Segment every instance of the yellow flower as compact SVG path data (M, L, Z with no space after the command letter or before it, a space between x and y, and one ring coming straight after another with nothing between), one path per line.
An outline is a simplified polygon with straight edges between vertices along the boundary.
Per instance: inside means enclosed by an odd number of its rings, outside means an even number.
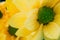
M58 40L60 36L60 1L58 0L13 0L12 2L17 8L18 9L21 11L17 13L15 12L17 14L15 14L10 18L8 23L10 23L8 24L15 28L18 28L17 32L15 34L18 38L22 37L22 39L20 40L43 40L41 39L50 40ZM38 22L37 20L38 18ZM9 2L10 2L10 1L9 0ZM16 38L16 40L17 40L17 39Z
M7 11L10 13L8 14L10 17L16 13L20 12L19 11L15 5L15 4L12 3L12 0L6 0L5 5L7 9Z
M7 22L8 18L8 13L5 6L3 5L6 3L0 3L1 4L0 7L0 24L1 26L0 27L6 27Z
M14 40L15 38L16 37L12 36L8 33L8 28L7 30L8 24L8 22L7 24L9 17L10 19L10 16L8 10L6 8L6 2L0 2L0 40Z

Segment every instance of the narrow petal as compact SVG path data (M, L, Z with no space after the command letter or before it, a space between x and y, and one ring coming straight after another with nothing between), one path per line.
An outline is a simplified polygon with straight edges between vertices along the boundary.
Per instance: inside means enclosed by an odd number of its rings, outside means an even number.
M51 40L55 39L55 40L59 38L60 32L60 28L56 23L52 22L48 24L49 25L44 26L44 35L45 39L49 38L47 39L53 39Z
M40 2L40 7L46 6L48 4L48 0L42 0L38 1Z
M12 26L13 27L18 28L22 27L24 23L27 18L26 16L26 12L20 12L18 13L17 13L11 17L8 21L8 24Z
M19 10L24 11L28 11L36 7L36 9L39 5L39 1L37 0L13 0L13 2Z
M20 26L19 30L16 30L18 31L14 34L18 37L25 37L31 33L31 31L23 27L22 28Z
M58 24L60 27L60 1L59 4L58 2L54 8L54 12L56 13L54 20L54 22Z
M2 18L0 14L0 26L1 28L0 29L7 27L6 24L7 26L7 20L9 19L8 15L8 11L7 13L5 6L4 8L4 5L0 5L0 11L2 14Z
M60 2L59 2L55 5L54 9L54 12L59 15L60 15Z
M27 36L21 39L28 40L42 40L43 38L43 34L42 29L43 31L43 25L41 24L38 30L35 31L31 33Z
M5 7L3 6L5 5L1 5L0 7L0 11L2 14L2 18L0 18L0 22L6 22L8 18L8 12L7 12Z
M8 22L10 26L11 25L12 27L19 28L19 29L16 33L16 35L21 37L22 35L23 37L28 35L28 34L32 32L30 31L34 31L39 28L39 23L37 21L37 9L34 9L28 12L21 12L16 14L10 18Z
M37 21L37 9L34 9L28 12L21 12L16 14L10 18L8 22L9 24L10 25L17 28L23 27L22 26L27 28L29 30L34 30L38 28L39 27L39 23Z
M60 15L56 15L54 19L54 22L60 26Z
M41 23L40 27L35 34L32 39L33 40L43 40L43 25Z
M14 15L15 13L19 12L19 11L16 6L12 3L12 0L6 0L6 5L5 5L7 9L7 11L8 11L10 16Z
M54 7L55 6L58 1L59 3L59 0L48 0L47 6L50 7Z
M26 22L25 20L24 27L25 27L29 30L33 31L39 28L39 24L37 20L38 18L37 19L38 12L37 14L38 9L35 9L31 10L29 13L28 11Z

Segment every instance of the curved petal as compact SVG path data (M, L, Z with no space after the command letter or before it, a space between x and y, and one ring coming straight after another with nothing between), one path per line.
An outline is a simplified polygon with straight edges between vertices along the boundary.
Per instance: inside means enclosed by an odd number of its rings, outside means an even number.
M34 9L32 10L29 12L28 12L26 21L24 22L24 26L29 30L33 31L37 29L38 27L39 29L39 24L37 20L38 18L37 19L38 12L37 14L38 9Z
M55 6L58 1L59 3L59 0L40 0L40 7L46 6L51 7L51 8Z
M27 19L26 12L21 12L17 13L11 17L8 21L8 24L12 26L13 27L19 28L22 27L26 19Z
M6 0L6 4L5 4L8 12L9 12L10 17L11 16L18 12L19 12L19 11L16 6L12 3L12 0Z
M60 26L60 15L56 15L54 21L54 22Z
M33 40L43 40L44 36L43 38L43 25L41 24L39 28L36 32L32 39Z
M59 15L60 15L60 2L59 2L55 5L54 9L54 12Z
M38 7L42 7L47 5L48 1L49 0L40 0L39 3L40 1L40 6Z
M44 36L46 40L47 38L50 39L55 39L55 40L59 38L60 32L60 28L56 23L52 22L48 24L49 25L44 26Z
M43 34L42 29L43 31L43 25L41 24L38 30L35 31L31 33L27 36L21 39L24 40L42 40L43 38Z
M60 2L58 3L57 4L54 8L54 12L56 13L54 20L54 22L58 24L60 27Z
M8 16L8 12L7 12L5 7L3 6L5 5L0 5L0 10L2 14L2 18L0 18L0 26L2 27L6 27L7 21L9 17Z
M16 33L17 36L24 36L25 34L25 36L29 34L30 33L32 33L29 31L33 31L37 29L38 27L39 29L39 23L37 21L37 9L34 9L28 12L21 12L16 14L9 19L8 24L12 26L12 27L19 28L19 29ZM23 32L22 33L22 31L23 31Z
M56 4L57 2L58 4L59 0L48 0L47 6L50 7L54 7Z
M31 31L23 27L22 28L20 26L19 30L16 30L18 31L14 34L18 37L25 37L31 33Z
M35 6L37 8L39 5L39 1L37 0L13 0L13 2L19 10L24 11L28 11L34 8Z

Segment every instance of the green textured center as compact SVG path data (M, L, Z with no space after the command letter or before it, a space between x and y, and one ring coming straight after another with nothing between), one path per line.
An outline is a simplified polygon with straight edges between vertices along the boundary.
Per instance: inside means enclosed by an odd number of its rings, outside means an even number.
M9 25L8 30L8 31L10 35L14 35L16 38L16 35L15 34L18 29L13 27Z
M44 6L45 7L40 8L38 12L38 21L39 23L43 23L44 25L50 23L48 22L52 22L54 19L55 14L52 8Z

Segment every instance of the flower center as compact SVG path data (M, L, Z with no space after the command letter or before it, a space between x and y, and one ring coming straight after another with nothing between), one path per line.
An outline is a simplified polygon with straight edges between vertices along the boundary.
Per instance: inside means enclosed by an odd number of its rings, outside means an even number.
M1 11L0 12L0 20L3 16L3 15Z
M12 35L16 37L16 35L15 34L18 29L13 27L9 25L8 30L9 34Z
M55 14L52 8L44 6L45 7L40 8L38 12L38 21L39 23L43 23L44 25L50 23L48 22L52 22L54 19Z

